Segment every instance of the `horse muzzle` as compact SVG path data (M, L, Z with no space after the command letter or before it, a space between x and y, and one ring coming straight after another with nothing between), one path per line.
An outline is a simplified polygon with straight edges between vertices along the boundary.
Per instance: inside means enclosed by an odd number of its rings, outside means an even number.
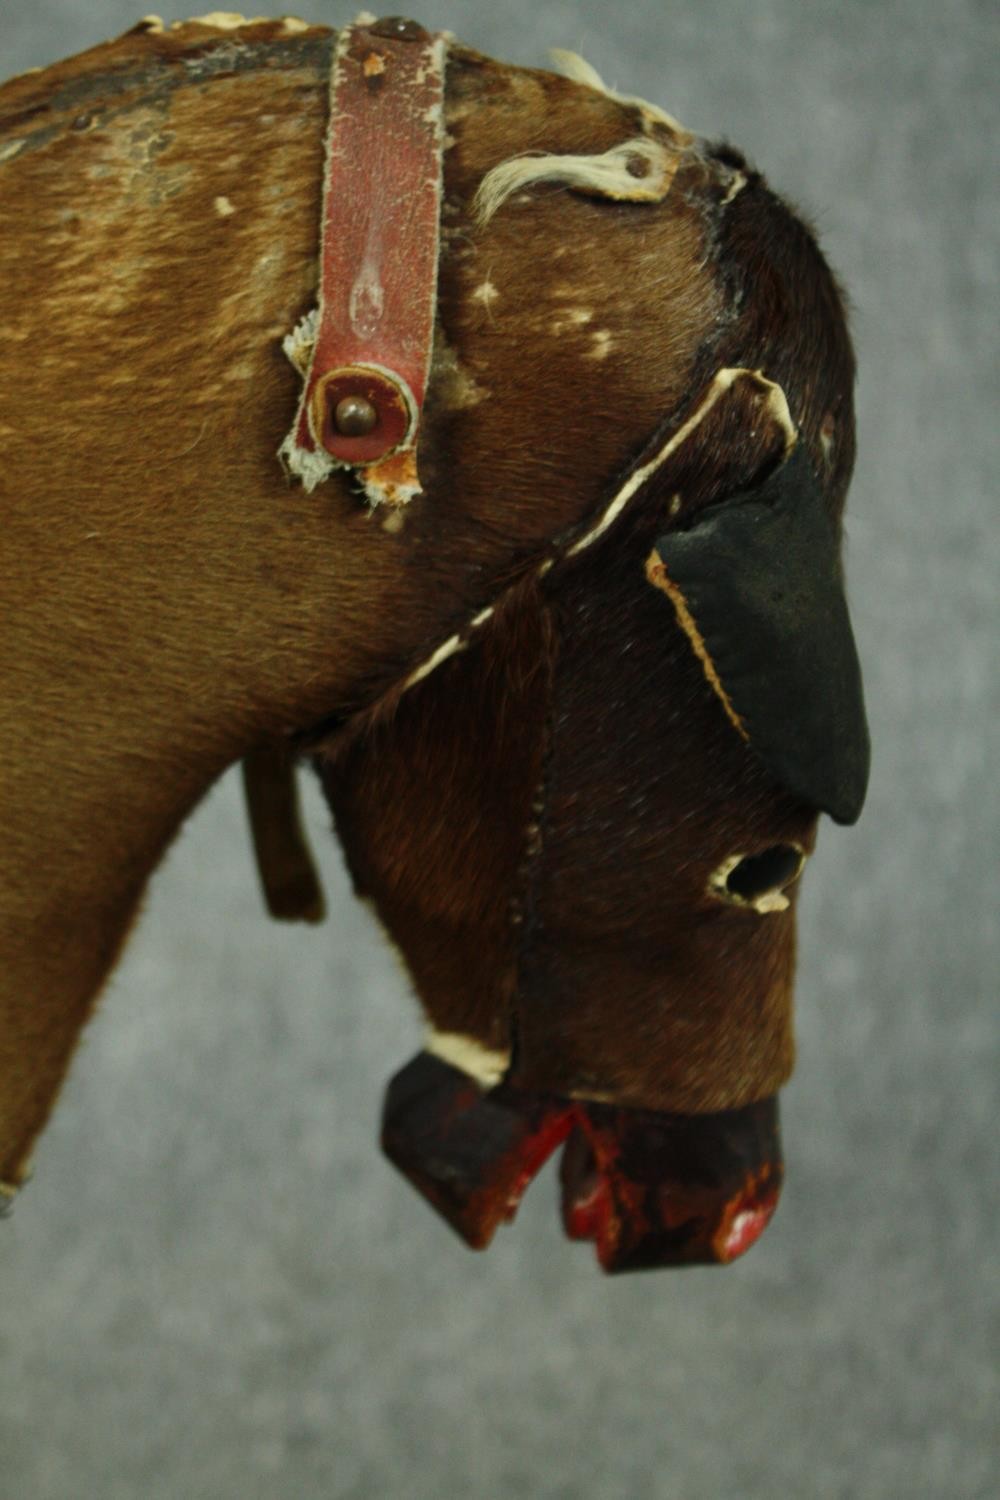
M527 1187L556 1147L564 1146L560 1172L563 1224L570 1239L593 1240L601 1268L614 1272L696 1264L729 1264L758 1240L776 1209L783 1173L776 1097L733 1110L701 1115L671 1114L520 1090L505 1082L487 1091L462 1071L427 1053L420 1053L389 1083L383 1116L382 1147L391 1161L472 1248L486 1249L499 1225L512 1219Z

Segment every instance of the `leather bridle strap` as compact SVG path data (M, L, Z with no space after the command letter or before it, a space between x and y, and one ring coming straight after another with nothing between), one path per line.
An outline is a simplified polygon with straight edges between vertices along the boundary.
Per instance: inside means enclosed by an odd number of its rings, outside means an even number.
M284 342L287 354L306 376L295 424L280 451L286 466L311 490L337 468L356 468L372 503L402 504L420 492L416 461L417 433L429 369L435 317L444 140L444 74L447 38L399 17L378 21L366 15L341 32L333 55L318 306Z
M403 504L420 492L416 461L418 427L430 365L436 306L444 136L444 72L448 34L431 34L411 20L362 16L339 34L333 55L322 218L318 305L284 341L284 350L306 379L294 425L279 453L286 466L311 491L337 468L357 469L371 503ZM284 920L321 921L324 908L321 887L299 816L293 758L282 746L262 747L243 761L244 792L263 890L270 914Z
M326 907L319 875L302 822L294 758L286 744L274 743L262 745L242 759L242 774L245 802L263 897L270 915L277 920L319 923L324 919Z

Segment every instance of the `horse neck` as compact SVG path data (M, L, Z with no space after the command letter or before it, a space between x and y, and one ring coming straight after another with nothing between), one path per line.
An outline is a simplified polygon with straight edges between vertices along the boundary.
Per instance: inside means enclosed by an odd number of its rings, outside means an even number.
M44 1123L89 1010L123 944L146 881L186 815L224 768L256 746L315 721L356 696L369 664L406 653L406 611L386 607L397 561L389 537L337 480L311 498L285 481L274 454L295 409L299 383L280 346L313 297L324 100L318 71L311 91L296 72L236 78L228 89L178 91L164 119L164 100L138 101L119 126L33 144L8 163L2 186L14 231L0 240L0 386L5 394L0 436L4 537L0 574L4 603L0 745L4 833L0 848L0 1182L19 1180L32 1142ZM272 128L255 136L253 170L248 172L245 120L272 115Z

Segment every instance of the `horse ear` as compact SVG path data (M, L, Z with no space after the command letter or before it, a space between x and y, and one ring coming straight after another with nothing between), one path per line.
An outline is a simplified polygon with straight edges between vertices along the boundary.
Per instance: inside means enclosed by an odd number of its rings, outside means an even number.
M802 444L761 484L700 512L689 526L659 538L646 566L648 579L668 594L713 687L735 727L779 783L797 798L847 825L857 820L864 801L869 773L869 741L859 663L845 597L837 540Z

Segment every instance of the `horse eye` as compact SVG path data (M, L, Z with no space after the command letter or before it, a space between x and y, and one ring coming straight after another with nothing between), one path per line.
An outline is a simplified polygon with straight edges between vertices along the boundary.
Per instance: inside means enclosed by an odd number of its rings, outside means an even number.
M796 845L780 843L755 854L729 856L709 878L709 888L713 895L736 905L749 906L762 913L786 910L790 903L783 889L801 874L805 859L804 851Z

